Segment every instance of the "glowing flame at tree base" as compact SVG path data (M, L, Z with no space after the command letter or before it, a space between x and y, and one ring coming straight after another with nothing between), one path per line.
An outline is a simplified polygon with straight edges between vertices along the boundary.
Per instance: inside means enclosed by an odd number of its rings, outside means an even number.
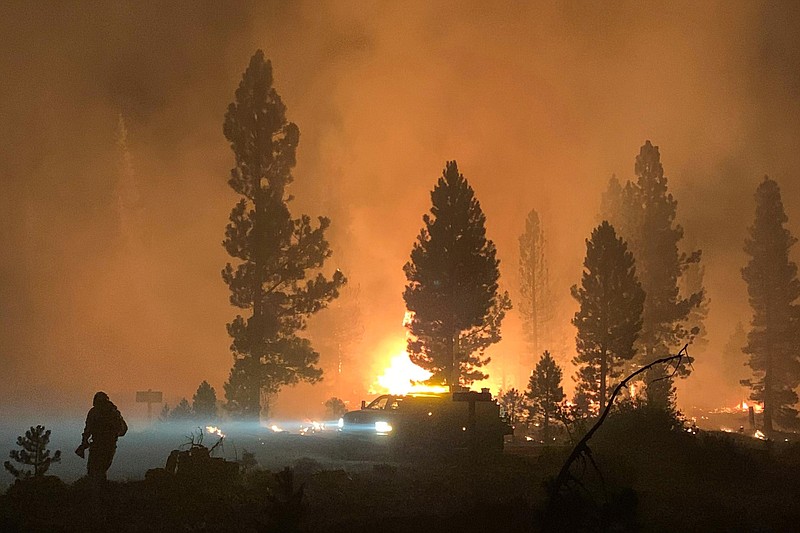
M742 401L738 406L737 404L737 409L744 411L748 411L751 406L753 407L755 413L761 413L763 410L763 406L757 403L753 403L749 404L745 401Z
M384 370L383 374L377 377L376 382L369 389L369 394L387 394L404 395L412 393L440 393L449 391L449 387L440 385L428 385L424 383L431 377L432 373L412 363L406 351L392 357L389 367Z
M726 407L715 409L710 412L715 413L726 413L730 414L747 413L750 407L752 407L755 413L759 414L763 412L763 405L754 402L750 403L746 401L742 401L734 407Z

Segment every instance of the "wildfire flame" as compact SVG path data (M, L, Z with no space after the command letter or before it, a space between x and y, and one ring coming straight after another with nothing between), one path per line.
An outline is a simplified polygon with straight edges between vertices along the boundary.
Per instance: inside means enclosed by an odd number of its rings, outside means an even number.
M299 433L302 435L315 434L313 433L321 432L326 430L325 424L320 422L314 421L309 421L301 426Z
M743 401L733 407L725 407L716 409L710 412L715 413L720 413L735 414L744 412L744 413L748 412L750 407L753 407L755 413L763 413L763 405L756 403L748 403L747 401Z
M392 358L389 367L384 370L383 374L377 377L376 382L370 389L370 393L378 393L403 395L416 392L447 392L449 387L426 385L422 383L431 377L432 373L412 363L409 358L408 354L404 351Z
M763 411L763 406L757 403L749 404L745 401L742 401L738 406L737 404L737 409L741 410L742 411L748 411L751 406L754 408L754 412L759 413Z
M215 426L206 426L206 431L210 434L216 435L221 438L225 437L224 433L217 427Z

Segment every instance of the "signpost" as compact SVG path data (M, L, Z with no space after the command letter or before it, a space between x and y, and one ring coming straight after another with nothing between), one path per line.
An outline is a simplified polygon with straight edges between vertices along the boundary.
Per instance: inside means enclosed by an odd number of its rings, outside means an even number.
M153 391L150 388L146 391L136 391L136 403L147 403L148 407L148 422L152 422L152 404L156 403L160 405L163 400L163 395L161 391Z

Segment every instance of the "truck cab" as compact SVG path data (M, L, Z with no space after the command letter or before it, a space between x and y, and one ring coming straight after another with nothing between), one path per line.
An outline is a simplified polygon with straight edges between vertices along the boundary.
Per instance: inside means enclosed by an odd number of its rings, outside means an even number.
M437 451L467 450L473 452L502 452L504 435L511 433L511 428L501 416L499 407L487 389L480 391L461 391L441 393L420 393L405 395L381 395L367 404L362 401L362 408L345 414L339 421L339 433L344 445L354 450L371 445L387 446L391 451L404 454Z
M405 397L396 395L381 395L373 400L368 404L362 401L362 406L360 410L347 412L339 421L339 432L344 435L360 438L371 439L375 437L387 437L392 433L399 408Z

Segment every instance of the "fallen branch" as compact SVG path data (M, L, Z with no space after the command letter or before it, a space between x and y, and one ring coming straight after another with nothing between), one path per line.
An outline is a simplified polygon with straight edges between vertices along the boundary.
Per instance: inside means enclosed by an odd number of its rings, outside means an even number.
M665 376L654 381L674 376L682 365L684 358L688 358L687 343L677 354L658 359L646 365L629 375L618 384L613 391L602 413L595 423L575 446L557 476L551 490L551 502L558 497L561 490L571 478L570 469L576 460L588 457L590 461L597 469L588 446L588 442L604 422L613 406L615 399L631 380L653 367L662 364L676 363L670 376Z

